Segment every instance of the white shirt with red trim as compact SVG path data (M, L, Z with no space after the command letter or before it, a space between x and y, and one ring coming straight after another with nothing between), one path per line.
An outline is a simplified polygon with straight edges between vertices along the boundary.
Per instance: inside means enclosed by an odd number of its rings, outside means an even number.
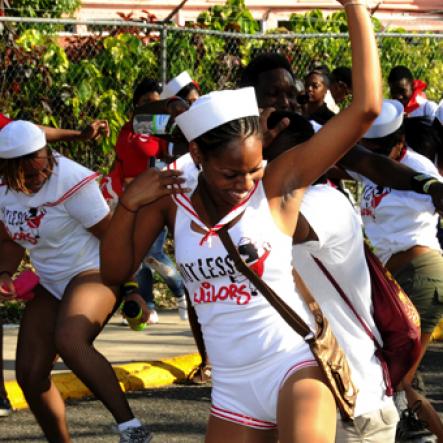
M190 198L181 194L176 200L177 210L174 235L177 267L180 271L201 325L209 360L214 367L230 371L268 363L275 357L281 356L307 345L304 341L281 317L278 313L245 277L236 270L215 229L202 228L204 225L193 208ZM228 232L245 261L290 306L314 329L314 324L310 312L296 291L292 275L292 238L281 232L274 222L261 180L256 185L247 198L215 226L222 225L242 213L241 217Z
M97 174L67 158L55 153L57 163L49 179L37 193L29 195L9 190L4 185L0 187L0 220L4 225L10 237L29 252L32 263L43 284L70 280L81 271L99 268L99 246L98 239L86 230L99 222L108 214L109 210L96 182Z
M437 229L438 215L435 211L434 205L430 196L410 191L397 190L387 187L378 186L366 177L351 171L346 172L364 185L360 206L362 219L364 224L366 233L372 244L379 259L385 264L393 254L407 250L417 245L425 246L440 251L440 247L437 237ZM435 166L430 160L408 148L400 162L419 172L430 175L443 182L443 180Z
M375 346L373 341L365 331L355 315L317 264L313 257L319 259L345 293L355 309L380 344L382 340L372 317L372 301L370 277L365 257L361 222L352 205L342 193L327 185L316 185L308 188L305 192L300 211L307 220L319 239L295 245L293 249L293 264L321 307L339 343L345 351L351 370L352 379L359 391L355 411L356 416L380 409L393 401L384 395L386 389L380 364L375 355Z
M413 111L407 114L408 117L425 117L432 121L435 118L438 107L437 103L419 95L416 97L416 101L419 106Z

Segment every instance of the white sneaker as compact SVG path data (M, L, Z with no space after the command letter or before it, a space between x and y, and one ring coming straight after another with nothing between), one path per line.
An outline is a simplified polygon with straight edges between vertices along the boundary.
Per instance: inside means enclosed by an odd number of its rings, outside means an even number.
M125 430L120 433L120 443L148 443L153 439L153 434L149 431L147 426L141 426L137 427L132 427Z
M155 309L150 311L149 312L149 317L147 323L150 324L155 324L159 323L159 319L157 311Z
M178 297L177 302L179 315L181 320L188 320L188 316L187 305L186 296L183 296L179 298Z

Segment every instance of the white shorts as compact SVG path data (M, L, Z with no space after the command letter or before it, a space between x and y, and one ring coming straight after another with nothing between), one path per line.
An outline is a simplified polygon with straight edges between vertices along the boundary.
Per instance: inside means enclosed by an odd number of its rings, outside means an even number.
M56 299L61 300L69 283L70 283L72 279L82 272L89 271L97 271L98 273L98 268L93 268L87 267L89 268L76 270L74 273L66 278L59 280L48 280L44 278L40 277L40 285L42 286L53 295Z
M40 285L44 287L50 294L56 298L56 299L61 300L65 291L66 288L70 281L71 280L65 279L57 281L49 281L41 279L40 280Z
M287 378L299 370L311 366L318 366L307 344L304 344L291 352L282 352L276 355L272 362L260 363L246 368L234 369L223 369L212 367L212 397L211 414L216 417L249 427L259 429L273 429L277 427L276 421L278 396L280 390Z

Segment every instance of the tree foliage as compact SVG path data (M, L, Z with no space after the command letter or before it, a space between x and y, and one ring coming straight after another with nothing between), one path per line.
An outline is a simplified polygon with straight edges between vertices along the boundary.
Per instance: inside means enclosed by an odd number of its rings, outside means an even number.
M120 128L128 118L134 84L145 76L160 78L160 35L145 28L129 27L103 28L104 32L84 37L77 36L67 39L48 33L47 29L33 24L22 32L8 25L0 41L0 110L12 117L19 117L50 125L65 127L79 127L94 118L106 118L110 123L112 136L99 146L84 144L76 146L73 154L76 159L93 167L106 169L112 161L111 152ZM240 71L256 54L268 51L277 51L288 57L297 76L303 78L313 62L321 62L330 68L351 63L348 37L337 37L332 34L347 32L347 25L343 12L325 17L319 10L306 14L291 15L288 28L277 31L289 33L287 38L259 38L223 37L175 29L167 33L168 79L186 69L202 85L203 92L235 86ZM427 93L431 99L440 100L443 89L443 39L427 38L379 38L379 44L384 78L394 65L403 64L411 68L414 75L430 84ZM228 0L225 6L214 6L200 16L196 28L242 31L255 34L257 25L242 0ZM323 38L309 36L314 33L325 33ZM375 29L380 29L380 22L374 21ZM145 21L152 22L151 14Z
M62 16L70 16L80 7L81 1L79 0L13 0L10 8L6 10L6 14L11 16L30 17L35 17L58 18Z

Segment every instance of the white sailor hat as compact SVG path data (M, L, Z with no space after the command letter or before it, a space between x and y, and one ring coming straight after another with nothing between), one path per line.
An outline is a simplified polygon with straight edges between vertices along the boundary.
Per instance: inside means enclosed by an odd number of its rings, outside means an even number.
M188 110L176 117L175 121L188 141L191 141L212 129L234 120L250 116L260 116L254 89L252 86L235 90L229 90L215 91L203 96L199 97Z
M380 114L373 123L369 130L364 134L363 138L373 139L376 138L381 138L393 133L402 126L404 115L404 107L400 101L393 99L383 99L382 109Z
M28 121L17 120L9 123L2 129L0 131L0 158L5 159L10 159L24 156L30 154L39 150L46 146L46 136L42 129Z
M441 125L443 125L443 100L441 100L437 109L436 112L435 118L438 120Z
M160 99L166 99L174 96L184 87L193 82L193 81L188 72L186 70L171 80L165 85L161 94L160 95Z

